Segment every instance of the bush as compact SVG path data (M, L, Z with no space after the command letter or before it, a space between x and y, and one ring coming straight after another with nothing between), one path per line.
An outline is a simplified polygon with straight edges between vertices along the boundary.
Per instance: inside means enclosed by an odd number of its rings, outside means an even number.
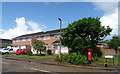
M56 60L63 63L67 63L69 59L68 58L68 54L61 54L60 56L58 55L56 56Z
M47 54L49 55L53 55L52 54L51 50L47 50Z
M66 62L74 64L87 64L87 56L84 56L79 53L72 53L68 54L62 54L59 58L59 55L57 55L56 59L57 61L65 63Z
M93 62L94 61L98 61L99 57L92 57Z
M68 59L69 57L69 61L67 62L74 64L87 64L87 56L84 56L79 53L70 53Z

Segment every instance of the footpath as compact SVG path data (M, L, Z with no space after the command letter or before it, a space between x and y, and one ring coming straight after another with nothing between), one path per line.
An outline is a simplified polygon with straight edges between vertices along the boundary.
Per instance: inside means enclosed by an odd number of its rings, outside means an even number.
M78 65L66 64L55 61L55 59L54 58L50 58L38 59L22 58L13 57L7 56L2 57L4 58L14 60L24 61L32 63L34 62L35 63L45 64L50 65L63 66L74 67L78 67L79 68L80 67L90 69L96 69L103 70L116 71L120 71L120 67L108 67L110 66L106 67L103 65L96 65L92 64L86 65Z

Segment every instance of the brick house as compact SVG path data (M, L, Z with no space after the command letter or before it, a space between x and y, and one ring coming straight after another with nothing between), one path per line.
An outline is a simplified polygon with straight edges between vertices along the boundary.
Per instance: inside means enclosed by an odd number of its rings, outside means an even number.
M0 47L4 47L11 46L12 42L12 40L6 39L0 39Z
M54 30L43 32L41 32L29 34L24 35L13 38L12 45L18 47L19 48L30 49L33 53L34 54L38 53L36 51L32 51L34 50L32 46L32 43L35 39L40 40L44 42L46 47L46 50L51 50L53 54L58 54L58 50L60 47L60 43L59 45L60 41L60 38L59 40L60 34L60 29L56 29L58 30ZM61 48L61 53L68 53L68 48L63 46Z

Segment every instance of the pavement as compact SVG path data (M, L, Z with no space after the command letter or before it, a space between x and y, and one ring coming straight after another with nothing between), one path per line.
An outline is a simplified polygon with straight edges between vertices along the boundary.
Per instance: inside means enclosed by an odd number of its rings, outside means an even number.
M102 65L97 65L97 66L93 64L85 65L78 65L66 64L55 61L55 59L54 58L50 58L38 59L33 59L25 58L21 58L6 56L2 56L6 59L17 60L22 61L26 61L30 63L38 63L42 64L51 65L63 66L76 67L82 68L93 69L105 70L114 71L120 71L120 67L118 70L118 67L108 67L110 66L106 67Z

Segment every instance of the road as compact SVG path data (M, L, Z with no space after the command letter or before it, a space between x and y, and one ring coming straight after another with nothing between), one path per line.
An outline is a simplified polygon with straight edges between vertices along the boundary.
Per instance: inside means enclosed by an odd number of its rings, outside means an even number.
M0 62L2 65L2 72L40 72L51 73L66 72L110 72L105 70L89 69L84 68L80 67L82 68L72 67L62 66L52 65L48 65L37 63L33 63L24 61L14 60L6 59L3 57L1 62Z

